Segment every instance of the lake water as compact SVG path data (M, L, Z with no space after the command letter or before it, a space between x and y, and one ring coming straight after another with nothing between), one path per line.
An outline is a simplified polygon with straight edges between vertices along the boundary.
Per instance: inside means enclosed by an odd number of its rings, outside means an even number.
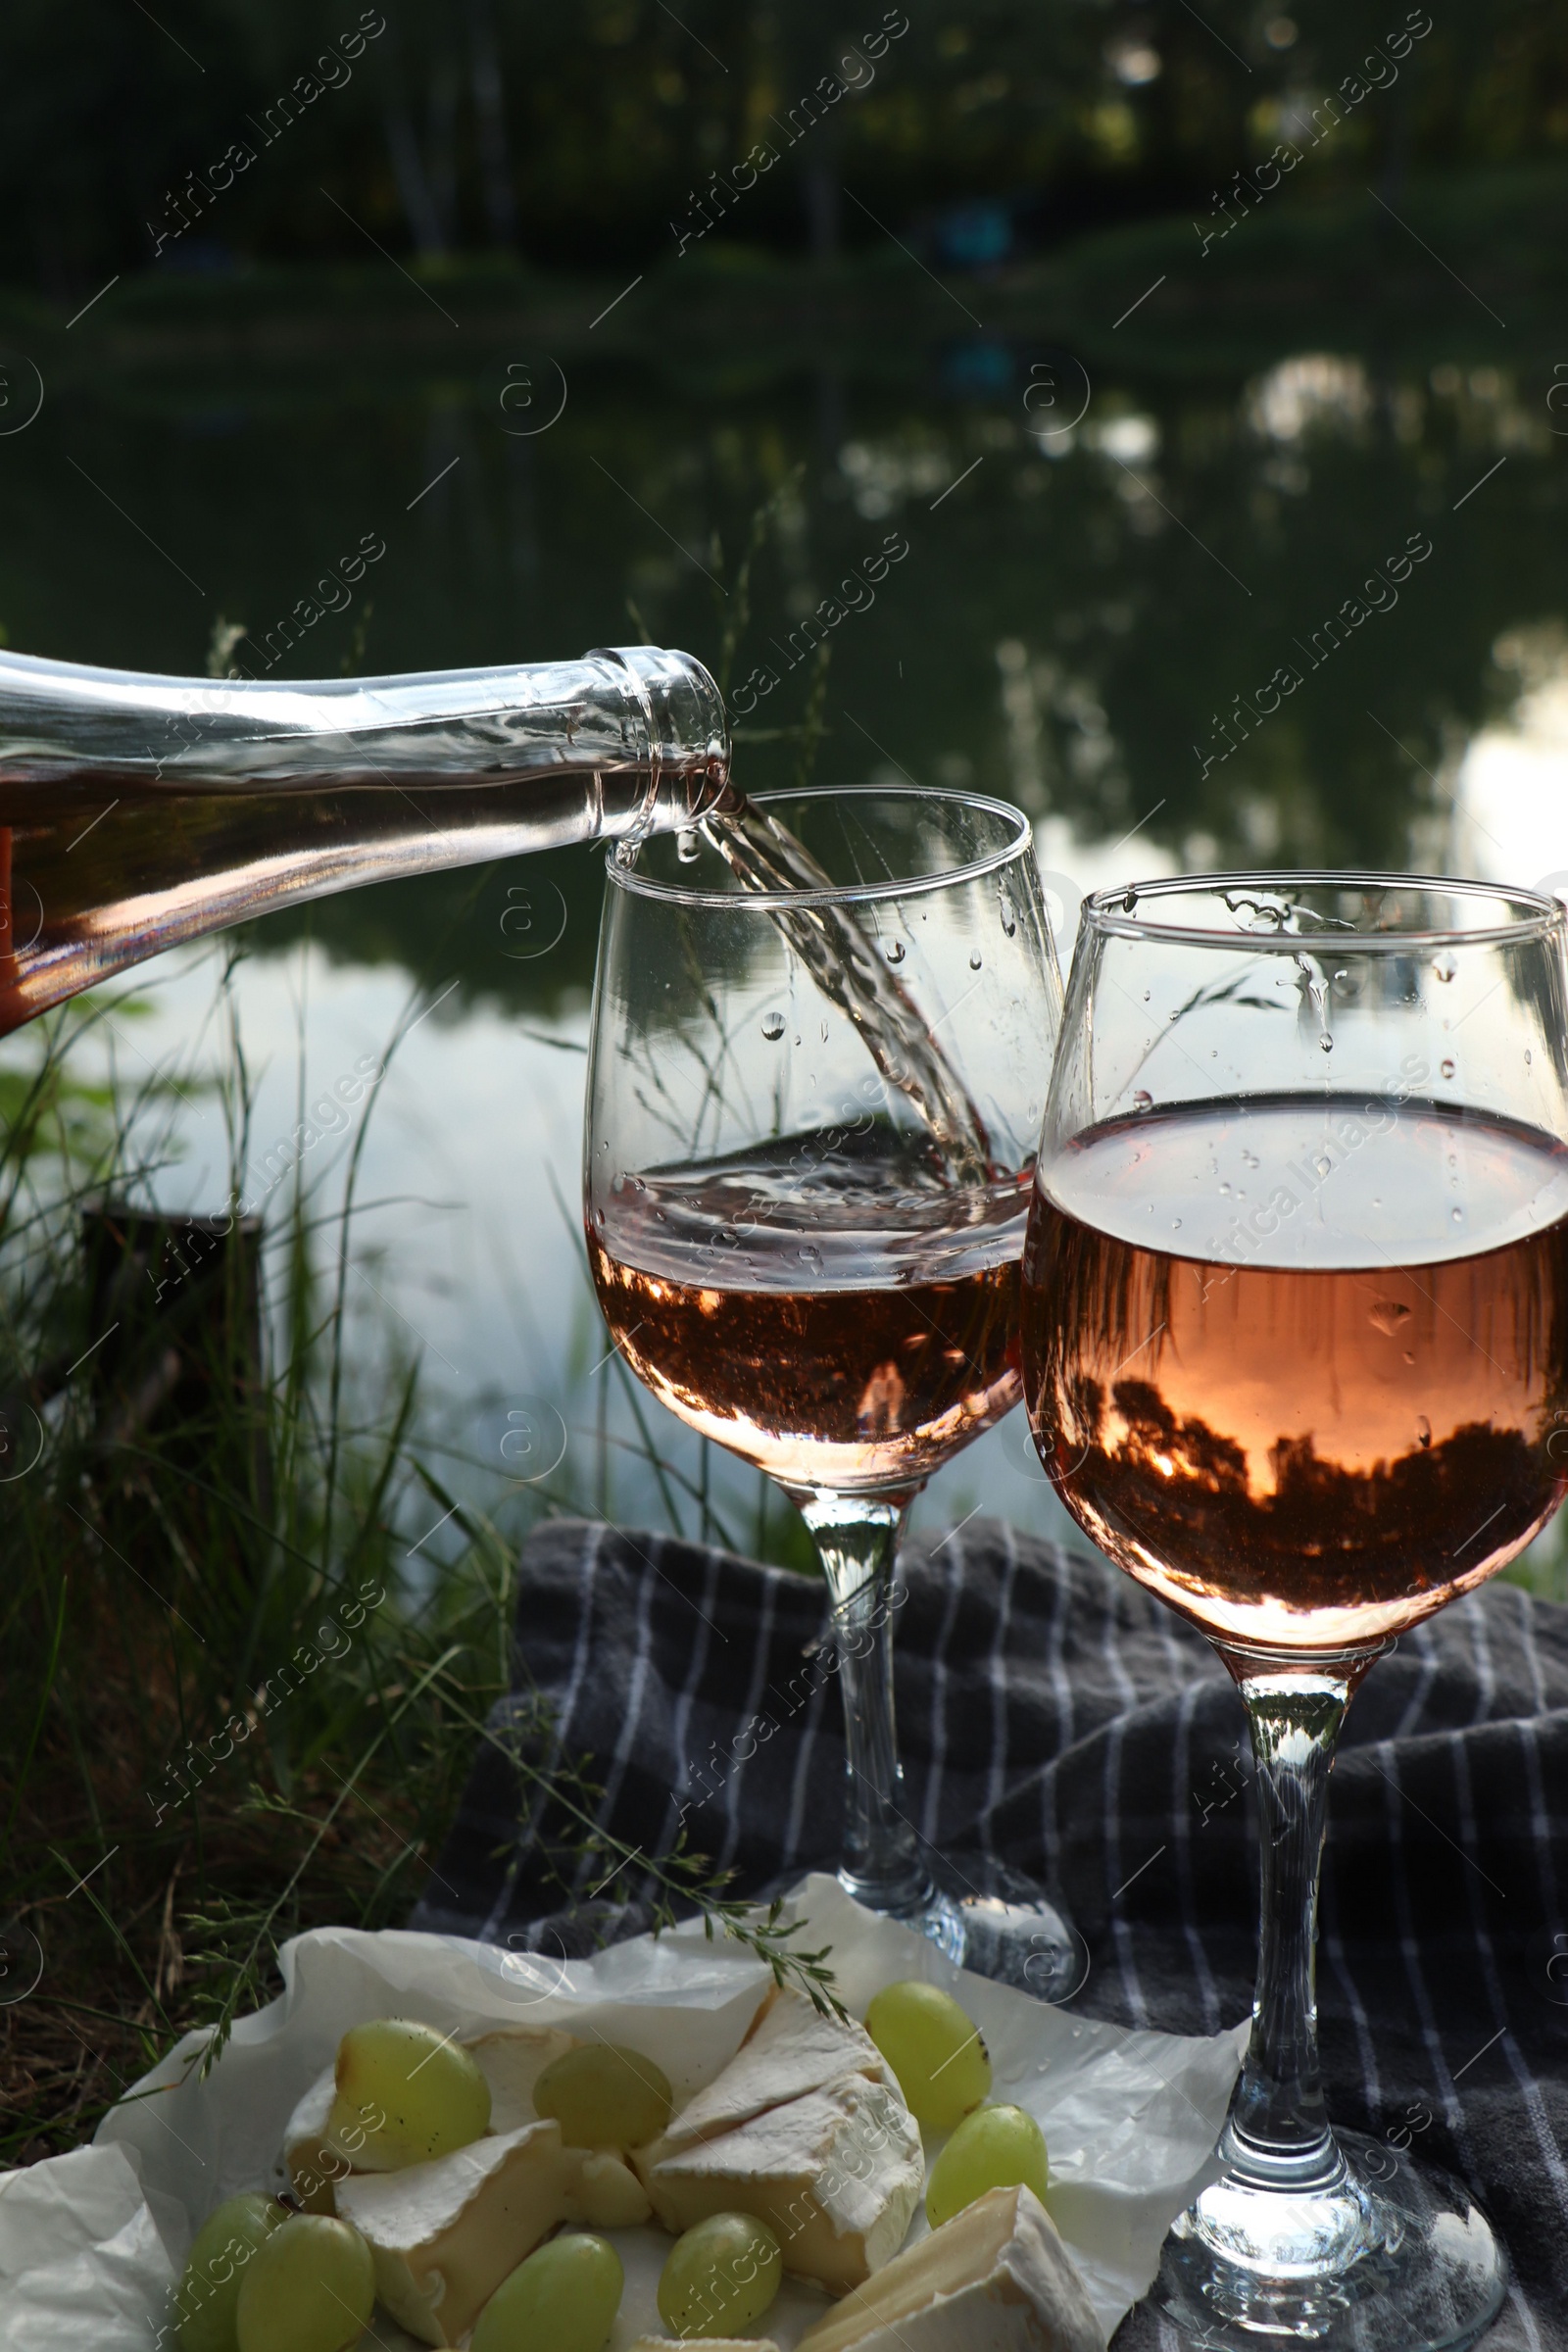
M770 501L733 666L745 782L788 782L808 694L805 617L820 614L830 648L817 780L972 784L1026 806L1064 922L1085 887L1182 867L1312 861L1473 873L1518 882L1568 877L1568 587L1564 586L1565 445L1541 384L1455 352L1283 351L1262 368L1145 341L1135 362L965 332L911 342L871 370L805 352L796 364L661 368L544 352L377 373L347 355L258 363L237 347L194 372L84 371L0 447L0 621L20 651L199 673L220 621L246 625L237 658L274 677L550 659L646 635L715 661L742 599L734 568L755 514ZM549 1469L551 1493L662 1525L667 1508L589 1293L575 1219L584 1044L601 889L599 855L587 851L334 900L253 926L232 989L257 1086L252 1172L316 1096L425 1006L380 1090L364 1162L352 1292L365 1361L415 1348L472 1493L501 1497ZM219 1059L215 950L144 967L126 1012L88 1046L133 1080L172 1055L194 1073ZM1043 1530L1064 1525L1016 1415L933 1482L918 1516L940 1528L982 1506ZM167 1206L218 1207L229 1183L220 1110L187 1079L156 1192ZM731 1536L756 1540L757 1482L711 1462L710 1498ZM648 1440L695 1489L703 1476L695 1444L640 1395ZM348 1147L327 1135L310 1162L330 1200ZM268 662L303 600L322 608L294 649ZM384 549L341 595L343 558ZM36 1049L24 1032L0 1050L22 1062Z

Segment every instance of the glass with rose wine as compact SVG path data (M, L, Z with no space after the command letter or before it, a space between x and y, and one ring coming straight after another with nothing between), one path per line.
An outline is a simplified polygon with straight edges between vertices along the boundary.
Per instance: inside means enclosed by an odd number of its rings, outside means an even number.
M1275 2342L1402 2352L1470 2343L1502 2300L1506 2258L1463 2187L1386 2146L1329 2128L1317 2058L1313 1949L1328 1774L1347 1701L1391 1640L1507 1564L1544 1525L1565 1493L1560 1428L1568 1395L1568 1042L1564 908L1553 900L1463 882L1318 873L1176 879L1086 900L1036 1174L1024 1268L1024 1368L1032 1434L1064 1503L1110 1558L1207 1633L1238 1685L1250 1721L1260 1814L1262 1933L1251 2036L1218 2152L1218 2172L1167 2236L1157 2293L1176 2324L1213 2347Z
M592 1274L610 1332L630 1369L682 1420L771 1477L801 1507L830 1585L846 1728L848 1810L842 1882L860 1901L914 1925L971 1967L1059 1999L1080 1982L1083 1947L1046 1896L994 1856L937 1858L906 1818L895 1736L890 1620L896 1548L909 1502L932 1474L1019 1401L1018 1269L1060 987L1027 822L1016 809L962 794L866 789L802 792L748 804L747 820L618 847L609 858L585 1114L585 1220Z

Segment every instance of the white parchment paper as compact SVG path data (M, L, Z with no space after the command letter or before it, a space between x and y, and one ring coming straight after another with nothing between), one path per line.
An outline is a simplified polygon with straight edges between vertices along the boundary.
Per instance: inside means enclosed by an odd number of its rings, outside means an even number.
M197 2227L220 2200L240 2190L277 2185L280 2139L294 2104L331 2058L350 2024L395 2013L457 2032L514 2022L593 2032L655 2057L682 2099L713 2078L738 2048L770 1977L734 1942L708 1942L699 1927L620 1944L585 1962L560 1962L450 1937L326 1928L295 1939L282 1952L283 1996L239 2024L209 2080L197 2080L203 2036L189 2035L104 2120L93 2145L0 2178L0 2300L5 2341L38 2352L156 2352L171 2291ZM1198 2039L1127 2031L1084 2020L956 1969L919 1936L857 1907L832 1878L811 1877L796 1894L807 1945L830 1944L841 1998L858 2015L885 1983L914 1976L947 1985L983 2031L994 2063L994 2098L1023 2105L1040 2121L1051 2156L1051 2211L1080 2269L1106 2335L1152 2281L1165 2230L1207 2175L1245 2042L1245 2026ZM623 2352L641 2332L662 2333L654 2293L669 2238L654 2228L615 2233L628 2283L610 2352ZM790 2348L827 2306L817 2291L789 2281L760 2330ZM403 2352L409 2340L378 2316L364 2347Z

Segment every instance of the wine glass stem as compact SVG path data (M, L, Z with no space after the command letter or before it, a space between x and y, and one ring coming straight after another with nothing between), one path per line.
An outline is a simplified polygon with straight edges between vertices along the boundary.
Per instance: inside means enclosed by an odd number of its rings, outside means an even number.
M1320 2079L1315 1989L1315 1951L1319 1878L1325 1834L1328 1780L1349 1691L1348 1680L1325 1673L1247 1674L1239 1678L1250 1724L1255 1770L1261 1880L1261 1934L1251 2034L1218 2151L1231 2174L1262 2189L1285 2191L1316 2188L1337 2177L1344 2164L1329 2127Z
M831 1592L846 1742L846 1822L841 1881L858 1902L895 1917L913 1916L929 1904L933 1889L916 1835L904 1808L904 1786L896 1740L892 1641L895 1560L908 1500L880 1501L818 1494L802 1502L803 1515L815 1543Z

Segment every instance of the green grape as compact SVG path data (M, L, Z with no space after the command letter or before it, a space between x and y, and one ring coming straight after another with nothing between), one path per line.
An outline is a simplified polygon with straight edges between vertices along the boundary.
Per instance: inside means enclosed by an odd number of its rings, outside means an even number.
M374 2272L370 2251L357 2230L345 2222L323 2216L300 2215L289 2218L255 2255L247 2269L237 2303L237 2352L340 2352L357 2343L370 2320L374 2299Z
M566 2051L545 2068L536 2081L533 2095L537 2114L559 2121L565 2143L577 2147L625 2150L647 2144L666 2131L674 2099L668 2079L653 2061L634 2049L593 2041Z
M287 2209L270 2197L253 2193L233 2197L218 2208L197 2233L181 2278L174 2310L180 2352L236 2352L236 2306L251 2255L288 2219Z
M343 2149L356 2172L390 2172L443 2155L471 2143L489 2128L491 2105L490 2090L472 2056L427 2026L410 2020L384 2019L352 2028L340 2042L335 2069L335 2088L326 2136Z
M1026 2186L1044 2201L1048 2184L1048 2152L1043 2134L1035 2119L1013 2104L980 2108L960 2122L932 2167L925 2199L928 2222L934 2230L992 2188Z
M901 1981L884 1987L872 2000L864 2020L867 2032L896 2076L910 2111L923 2129L940 2132L953 2129L988 2096L993 2080L987 2047L977 2029L951 1994L922 1981Z
M766 2223L746 2214L728 2213L710 2216L680 2235L665 2261L658 2291L658 2308L670 2334L687 2340L732 2337L759 2320L771 2308L782 2279L782 2259L777 2238Z
M514 2269L486 2304L472 2334L469 2352L603 2352L618 2312L624 2281L622 2264L612 2245L600 2236L585 2233L559 2236L539 2248Z

